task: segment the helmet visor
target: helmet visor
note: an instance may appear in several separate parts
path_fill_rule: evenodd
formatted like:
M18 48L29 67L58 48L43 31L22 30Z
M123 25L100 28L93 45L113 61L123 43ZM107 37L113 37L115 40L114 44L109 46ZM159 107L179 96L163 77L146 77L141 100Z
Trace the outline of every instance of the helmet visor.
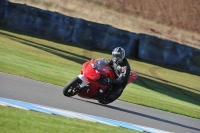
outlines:
M117 52L113 52L112 56L112 60L117 61L119 61L123 59L123 55L121 55L121 54Z

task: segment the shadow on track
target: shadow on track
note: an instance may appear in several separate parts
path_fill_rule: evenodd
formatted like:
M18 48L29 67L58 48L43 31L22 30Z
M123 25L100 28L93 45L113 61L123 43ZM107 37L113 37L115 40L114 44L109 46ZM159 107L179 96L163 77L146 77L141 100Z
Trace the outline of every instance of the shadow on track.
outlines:
M110 105L105 105L98 103L93 102L82 99L71 97L71 98L81 101L97 105L108 108L116 110L127 113L139 116L150 119L166 123L182 127L187 128L193 130L200 131L200 129L198 128L193 127L182 124L168 120L167 120L153 116L141 113L135 111L129 110L114 106Z

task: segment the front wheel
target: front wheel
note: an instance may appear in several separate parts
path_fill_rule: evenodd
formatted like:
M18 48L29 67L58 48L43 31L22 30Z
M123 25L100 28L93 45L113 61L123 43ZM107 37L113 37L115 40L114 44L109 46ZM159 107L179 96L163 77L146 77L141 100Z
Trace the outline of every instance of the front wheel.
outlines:
M68 83L67 84L64 88L63 90L63 94L66 96L70 97L75 95L79 93L80 89L80 86L79 86L82 82L83 81L78 78L80 77L77 77L75 78Z

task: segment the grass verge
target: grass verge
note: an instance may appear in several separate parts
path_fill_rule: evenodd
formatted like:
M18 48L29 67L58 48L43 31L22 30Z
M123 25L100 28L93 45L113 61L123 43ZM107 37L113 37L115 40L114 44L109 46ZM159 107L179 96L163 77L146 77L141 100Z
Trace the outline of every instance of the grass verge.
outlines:
M23 110L19 109L4 107L5 106L0 106L0 131L3 133L20 133L24 132L29 133L95 133L113 133L111 132L120 133L139 133L139 132L132 130L122 128L118 127L110 126L103 124L97 123L74 119L57 116L30 111Z
M63 86L68 82L79 74L81 67L82 63L92 58L97 58L102 57L107 59L110 58L110 53L100 50L88 48L73 44L68 44L60 42L53 40L48 40L34 36L12 31L0 30L0 71L33 79L58 85ZM162 66L155 65L131 59L129 59L130 64L132 69L139 73L139 78L135 82L128 85L119 99L125 101L155 108L188 116L200 119L200 77L196 75L188 73L179 69L169 68Z

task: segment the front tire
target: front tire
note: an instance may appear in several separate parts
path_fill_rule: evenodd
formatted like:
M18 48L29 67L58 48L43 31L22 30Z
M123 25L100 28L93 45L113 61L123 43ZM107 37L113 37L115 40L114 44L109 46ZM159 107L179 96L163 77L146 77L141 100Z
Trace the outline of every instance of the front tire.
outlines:
M66 96L70 97L75 95L79 93L80 89L80 86L79 86L82 82L81 78L80 80L79 77L77 77L75 78L68 83L67 84L64 88L63 90L63 94Z

